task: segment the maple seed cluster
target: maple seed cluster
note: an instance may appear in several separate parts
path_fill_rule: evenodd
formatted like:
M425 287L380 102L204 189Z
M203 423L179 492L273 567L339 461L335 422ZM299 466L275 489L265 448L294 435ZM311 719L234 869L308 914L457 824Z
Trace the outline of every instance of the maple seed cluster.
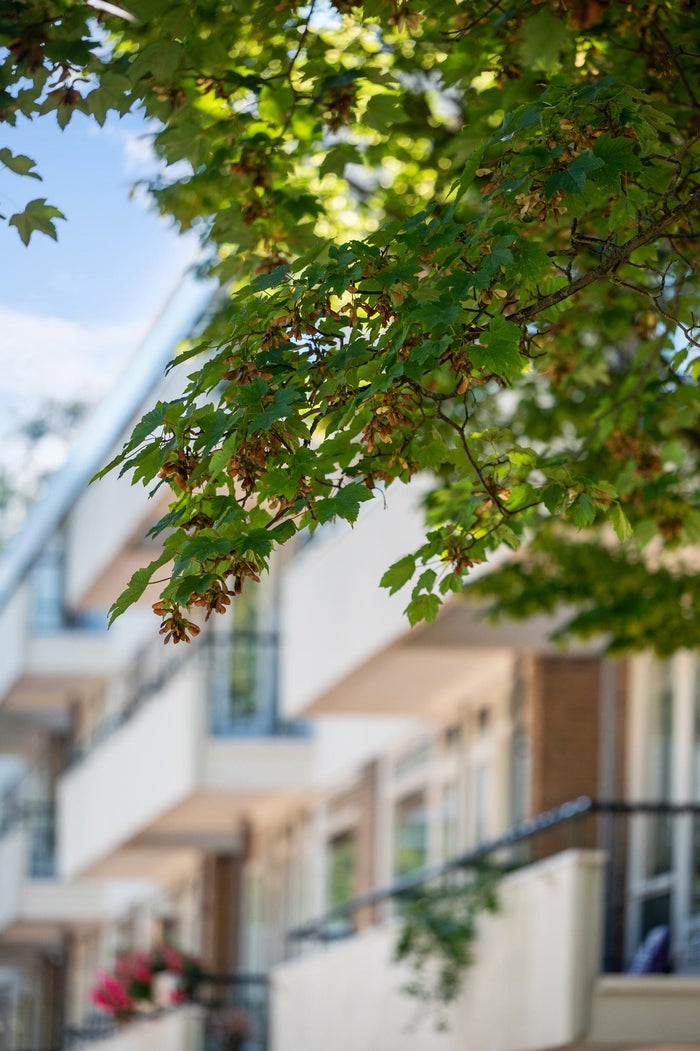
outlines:
M375 451L378 442L383 443L390 443L395 437L396 428L411 426L410 410L414 407L412 394L402 391L398 392L387 392L363 429L363 440L369 452Z
M177 449L169 453L158 472L159 477L177 485L184 490L189 489L189 478L199 461L197 457L188 448L183 449Z
M280 438L269 432L258 432L245 441L241 442L237 453L228 460L226 467L227 474L241 485L243 492L247 496L255 492L258 481L263 476L270 461L278 457L283 444Z
M212 612L220 613L224 613L231 602L231 591L223 579L216 579L204 593L194 592L190 600L192 605L205 608L207 609L205 620L208 621Z
M354 84L350 84L343 87L335 87L328 91L323 100L325 124L331 131L335 131L349 122L356 100L357 90Z
M164 635L164 643L167 644L171 640L176 644L183 641L187 643L191 642L191 637L195 637L200 634L201 629L198 625L184 617L179 606L169 604L162 600L153 604L152 608L154 613L162 618L159 634Z

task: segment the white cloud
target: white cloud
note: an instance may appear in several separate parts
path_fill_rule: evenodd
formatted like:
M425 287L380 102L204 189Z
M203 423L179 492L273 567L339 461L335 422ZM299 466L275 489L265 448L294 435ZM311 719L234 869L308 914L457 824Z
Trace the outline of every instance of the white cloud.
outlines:
M123 173L130 180L152 179L159 175L169 180L191 175L193 170L191 164L186 160L177 161L169 166L157 156L153 144L154 137L162 126L159 121L153 119L144 122L137 130L123 123L106 123L103 130L116 139L121 147L123 162Z
M95 401L106 393L147 331L150 319L141 318L120 323L80 322L54 317L42 317L16 311L0 305L0 396L4 401L8 398L43 397L66 401Z
M137 179L153 177L162 166L153 149L152 138L156 128L151 125L149 129L137 133L123 128L118 129L120 139L123 145L124 173L129 179Z

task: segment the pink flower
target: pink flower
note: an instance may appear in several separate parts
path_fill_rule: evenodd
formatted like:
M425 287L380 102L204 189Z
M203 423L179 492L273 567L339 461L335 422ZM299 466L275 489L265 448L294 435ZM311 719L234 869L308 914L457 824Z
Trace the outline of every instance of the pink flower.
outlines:
M171 946L165 945L160 948L160 953L164 962L166 969L178 973L182 973L184 962L183 954Z
M143 984L148 985L152 982L152 974L148 967L143 964L137 964L134 968L132 974L132 978Z
M90 994L93 1003L114 1017L127 1018L133 1014L139 1002L152 1002L154 998L154 975L164 970L190 979L196 978L204 972L199 957L184 953L168 945L161 945L148 952L140 951L121 954L116 960L113 974L105 972L100 973L98 981ZM189 999L187 990L177 988L171 995L173 1004L185 1002Z
M108 1009L111 1007L111 1003L101 989L95 987L90 994L91 999L94 1004L104 1009Z
M127 1016L134 1010L134 1002L122 984L115 978L107 973L103 973L97 986L90 993L92 1002L103 1010L115 1017L122 1017Z

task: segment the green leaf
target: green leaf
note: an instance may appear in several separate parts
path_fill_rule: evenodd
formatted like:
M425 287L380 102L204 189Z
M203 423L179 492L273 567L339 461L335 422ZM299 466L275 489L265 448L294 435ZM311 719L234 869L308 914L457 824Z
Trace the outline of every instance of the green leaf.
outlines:
M491 322L490 328L481 336L482 346L475 346L470 349L470 357L475 368L482 368L510 382L522 372L525 362L519 351L521 333L519 327L500 315Z
M571 42L571 33L567 26L566 21L548 7L526 20L523 30L523 41L520 48L520 54L523 64L535 70L549 71L557 65L562 52Z
M431 592L437 578L437 573L431 569L426 569L420 575L415 585L412 593L412 597L415 598L422 592Z
M539 495L530 483L524 483L514 487L511 492L507 502L508 510L514 512L521 510L538 502Z
M13 172L20 175L32 177L41 181L42 177L39 173L33 170L35 167L35 162L27 156L22 154L13 155L9 149L5 147L0 149L0 162Z
M318 521L323 524L337 517L344 519L352 523L356 521L359 514L360 505L367 500L372 499L372 495L365 485L358 483L350 483L345 485L333 496L316 502L316 513Z
M109 626L132 605L140 599L148 586L156 570L170 560L171 554L169 550L164 550L158 558L154 560L147 566L136 570L130 579L127 586L110 608L109 613Z
M412 628L421 621L426 621L431 624L435 619L441 605L439 596L433 593L429 594L423 593L411 600L405 611Z
M559 191L567 193L581 193L585 189L588 175L604 167L604 161L589 150L585 150L572 160L564 171L553 173L546 181L544 187L545 196L550 199Z
M620 542L624 542L633 535L633 529L628 519L619 503L614 503L610 508L608 515L610 521Z
M477 170L481 168L485 152L486 143L480 143L471 153L464 166L461 176L454 185L457 190L458 196L462 196L471 186L475 179Z
M616 177L625 172L633 173L642 170L643 164L637 153L638 148L635 141L623 136L613 136L609 133L605 133L596 139L593 148L593 152L605 165L606 173L611 173ZM619 177L616 183L619 184Z
M567 513L576 526L580 529L592 525L595 520L596 512L593 502L587 493L579 493L568 509Z
M400 590L412 577L415 571L416 565L416 560L414 555L407 555L391 565L381 578L380 586L389 589L390 594L393 594Z
M285 419L293 413L295 408L303 398L302 392L293 387L280 387L275 393L269 404L249 422L248 435L268 429L278 420Z
M13 214L9 220L9 225L16 227L24 244L28 246L33 232L41 232L57 241L57 235L54 219L65 219L65 215L56 208L46 203L46 199L36 199L29 202L23 212Z
M552 483L544 487L541 493L541 498L547 510L552 514L556 513L560 509L564 496L564 491L562 486L556 483Z
M294 109L295 101L295 96L290 86L283 81L274 86L266 86L260 91L258 105L258 113L262 119L271 123L284 122Z
M508 272L520 278L525 288L534 291L546 275L551 272L551 261L544 248L536 243L522 238L513 245L512 250L513 261L508 268Z
M287 263L276 267L268 273L256 276L250 283L250 287L251 291L258 292L271 288L278 287L284 283L289 271L289 267Z
M136 78L147 76L153 77L157 83L165 85L171 81L183 57L183 49L179 41L164 39L145 46L134 58L131 65L132 75Z

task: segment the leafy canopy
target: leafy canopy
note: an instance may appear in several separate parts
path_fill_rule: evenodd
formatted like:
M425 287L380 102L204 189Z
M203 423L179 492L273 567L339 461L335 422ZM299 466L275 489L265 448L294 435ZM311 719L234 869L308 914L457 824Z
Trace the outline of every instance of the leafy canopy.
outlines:
M500 609L523 616L565 600L579 604L573 630L609 633L611 647L654 647L661 652L700 643L700 587L687 553L700 534L696 259L699 233L700 8L689 0L430 0L342 0L301 4L288 0L128 0L130 19L92 10L74 0L31 0L3 5L0 114L7 121L53 110L62 126L79 110L96 118L140 106L161 124L153 146L167 167L149 189L162 212L199 231L208 254L204 268L226 287L203 332L187 349L193 369L184 396L150 411L115 462L146 486L169 485L173 504L154 532L164 535L162 558L138 573L112 610L115 616L140 596L158 566L173 564L157 608L169 637L188 638L190 606L222 611L247 578L258 578L274 546L337 517L354 522L363 503L423 471L434 477L423 546L388 569L382 581L392 592L410 583L409 620L433 619L445 595L463 591L473 567L502 545L521 550L512 562L478 582ZM26 241L33 229L52 230L43 199L12 221ZM36 176L30 159L2 153L0 160L24 178Z

